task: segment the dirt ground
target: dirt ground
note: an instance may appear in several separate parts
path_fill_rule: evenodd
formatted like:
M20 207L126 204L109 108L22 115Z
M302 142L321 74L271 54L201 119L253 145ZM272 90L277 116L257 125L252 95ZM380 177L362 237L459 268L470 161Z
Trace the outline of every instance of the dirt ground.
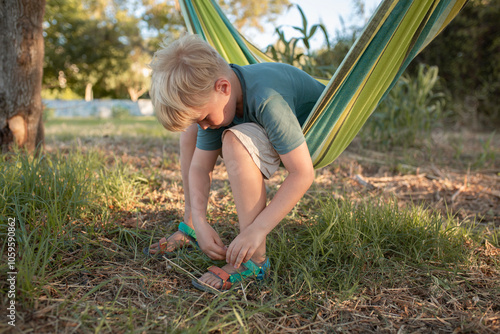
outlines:
M284 333L309 332L324 332L331 323L338 324L329 329L336 332L348 331L354 333L374 332L397 333L466 332L493 333L500 328L500 290L498 284L498 273L491 269L490 257L499 258L498 233L500 226L500 144L500 135L496 136L487 148L483 145L491 135L464 131L460 133L441 134L446 140L435 140L432 145L405 150L399 149L383 152L367 149L357 140L331 165L317 171L314 184L306 194L306 198L313 199L319 194L351 199L355 201L368 197L392 200L395 196L400 207L416 204L454 217L464 223L479 229L491 239L495 246L486 241L477 251L485 259L482 266L471 272L464 273L457 278L457 289L446 291L437 285L430 292L425 288L419 288L418 280L424 282L428 279L415 272L415 285L406 287L365 289L359 292L359 298L351 298L346 301L332 299L329 305L323 305L314 321L307 320L296 314L272 321L262 319L263 323L268 323L269 332ZM164 202L167 208L163 217L144 216L144 220L160 221L166 218L182 219L182 193L180 171L177 163L161 169L163 185L148 195L149 200ZM210 204L212 208L211 218L215 221L224 217L230 209L234 213L234 207L230 207L229 183L223 163L219 161L214 172ZM270 199L280 183L286 176L286 171L281 169L266 183ZM163 146L163 155L176 159L177 145ZM127 154L132 161L145 158L133 151ZM148 162L161 168L162 162L153 158ZM135 226L136 222L133 217L123 222ZM463 143L459 148L452 145L458 139Z
M260 322L259 327L275 333L328 332L439 333L494 333L500 329L500 296L497 271L493 270L491 257L500 258L497 239L500 223L500 135L496 135L488 146L484 144L491 134L464 132L441 134L446 140L436 140L419 148L398 149L382 152L365 148L358 139L331 165L317 171L315 182L305 197L305 203L319 194L350 199L354 201L369 197L389 200L395 197L400 206L416 204L454 216L461 221L481 229L491 239L476 250L485 259L482 266L457 275L453 289L446 290L436 282L429 291L429 277L415 270L414 285L382 288L367 287L348 300L342 300L339 296L323 297L324 304L318 306L317 315L312 319L306 319L299 313L272 319L257 315L251 320ZM111 163L116 156L136 171L143 171L150 179L150 187L139 203L132 203L118 211L113 221L125 227L151 229L168 229L171 222L182 220L183 191L178 160L178 146L175 138L164 141L158 139L144 141L114 137L82 140L80 146L104 151ZM156 281L150 293L159 297L167 285L172 293L190 285L189 278L172 271L165 271L165 265L161 264L145 269L142 262L126 261L113 267L116 275L127 276L130 271L142 275L161 275L161 281ZM234 210L230 198L229 184L223 163L219 161L214 172L210 203L212 210L210 219L214 221ZM270 199L286 175L286 171L281 170L266 183ZM37 317L34 311L32 318L33 328L50 325L51 317ZM61 143L48 143L47 151L70 149L72 145ZM109 272L98 270L93 277L104 277L92 283L96 285L109 276ZM193 301L192 308L203 307L207 302L200 297ZM109 249L113 248L113 243L102 240ZM247 298L264 298L265 296L247 296ZM158 284L158 295L152 290ZM73 319L69 326L78 326ZM440 277L439 273L433 273L435 279ZM45 305L41 301L40 310ZM294 303L292 298L288 306Z
M465 130L459 133L438 134L446 140L436 140L419 148L404 149L396 148L383 152L364 147L357 138L332 164L316 171L315 182L306 195L311 196L319 192L355 199L369 196L389 198L396 197L401 206L413 203L437 210L446 215L452 215L462 221L467 221L491 228L500 228L500 134L492 137L490 133L474 133ZM147 144L108 138L90 143L110 154L114 154L137 168L156 168L163 183L151 197L158 196L172 203L182 201L182 188L178 155L178 145L175 138L165 143L148 142ZM217 209L228 188L227 175L222 161L218 161L214 174L212 189L212 203ZM271 198L274 190L286 175L286 170L281 169L266 183ZM460 147L455 147L456 138L460 138ZM492 138L486 150L483 143Z

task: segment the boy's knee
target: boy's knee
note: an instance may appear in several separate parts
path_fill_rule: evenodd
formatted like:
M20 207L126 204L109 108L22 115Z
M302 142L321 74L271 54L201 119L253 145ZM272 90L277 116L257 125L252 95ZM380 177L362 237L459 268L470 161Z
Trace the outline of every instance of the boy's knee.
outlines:
M225 154L223 153L240 148L243 146L243 145L236 135L231 131L226 131L222 139L222 147L223 157Z
M222 139L222 153L227 171L231 175L237 175L241 173L240 158L241 160L241 152L246 151L241 142L235 134L231 131L227 131L224 135Z

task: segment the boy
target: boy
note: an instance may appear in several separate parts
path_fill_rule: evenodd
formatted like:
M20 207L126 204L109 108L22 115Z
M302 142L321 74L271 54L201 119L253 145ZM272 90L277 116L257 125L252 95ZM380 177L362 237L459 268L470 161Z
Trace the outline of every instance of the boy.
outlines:
M223 268L212 267L193 285L203 290L207 285L220 290L228 290L232 283L245 278L262 278L269 264L266 254L266 236L294 207L313 182L314 170L301 127L325 87L304 72L289 65L273 63L268 63L244 66L230 65L208 44L196 36L192 35L180 39L156 52L151 66L153 71L150 94L158 119L167 130L174 131L183 131L180 138L181 154L180 158L185 200L184 222L174 234L145 250L148 255L169 253L196 241L203 252L213 260L226 260L227 264ZM212 171L219 155L224 159L238 215L240 234L226 247L214 229L208 224L206 216ZM266 206L266 192L264 183L278 168L281 163L287 169L288 175L270 203Z

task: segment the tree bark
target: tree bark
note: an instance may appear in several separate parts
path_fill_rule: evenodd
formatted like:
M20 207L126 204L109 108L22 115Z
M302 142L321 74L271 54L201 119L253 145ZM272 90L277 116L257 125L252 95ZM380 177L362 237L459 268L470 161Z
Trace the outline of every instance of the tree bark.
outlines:
M43 38L43 20L46 0L0 0L0 145L2 152L13 149L14 143L32 153L43 145L44 135L44 129L42 119L42 113L43 109L41 95L43 68L44 45Z

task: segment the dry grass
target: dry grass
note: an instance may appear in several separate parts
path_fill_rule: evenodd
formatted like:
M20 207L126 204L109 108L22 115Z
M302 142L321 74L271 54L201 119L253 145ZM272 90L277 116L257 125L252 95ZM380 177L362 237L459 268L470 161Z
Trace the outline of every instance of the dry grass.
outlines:
M452 157L457 154L447 145L406 152L375 152L363 150L356 142L332 165L317 172L315 184L271 239L277 241L284 232L300 231L318 217L318 199L333 197L356 203L368 198L379 198L389 202L396 197L402 210L415 203L447 215L454 215L463 225L477 222L478 238L472 232L463 247L469 257L461 263L447 264L429 261L418 263L388 260L361 274L360 279L345 287L324 281L323 290L308 287L308 281L292 275L280 259L287 259L286 250L277 250L270 279L264 284L251 284L239 292L215 296L192 289L190 274L197 276L211 263L201 253L183 253L178 259L157 261L145 260L140 250L151 241L171 233L182 218L182 190L176 137L163 138L105 137L94 136L78 140L84 152L97 150L104 156L108 167L123 163L130 167L130 173L140 172L147 181L140 195L124 201L110 201L104 214L74 220L73 245L61 250L60 263L52 266L52 270L77 263L72 269L46 279L32 277L33 291L19 298L18 321L13 329L3 321L0 328L15 333L166 333L177 332L328 333L339 332L362 333L496 333L500 331L500 252L498 248L498 229L500 225L500 163L495 159L475 168L471 167L482 153L473 146L464 148L458 160ZM234 237L236 216L224 167L220 161L216 167L210 202L210 219L227 243ZM47 152L61 151L70 154L74 142L48 141ZM281 171L267 183L270 198L286 174ZM492 145L499 156L499 135ZM90 236L87 227L94 225L97 232ZM467 133L472 144L479 134ZM1 308L5 309L7 299L3 295ZM468 154L471 162L458 161Z

